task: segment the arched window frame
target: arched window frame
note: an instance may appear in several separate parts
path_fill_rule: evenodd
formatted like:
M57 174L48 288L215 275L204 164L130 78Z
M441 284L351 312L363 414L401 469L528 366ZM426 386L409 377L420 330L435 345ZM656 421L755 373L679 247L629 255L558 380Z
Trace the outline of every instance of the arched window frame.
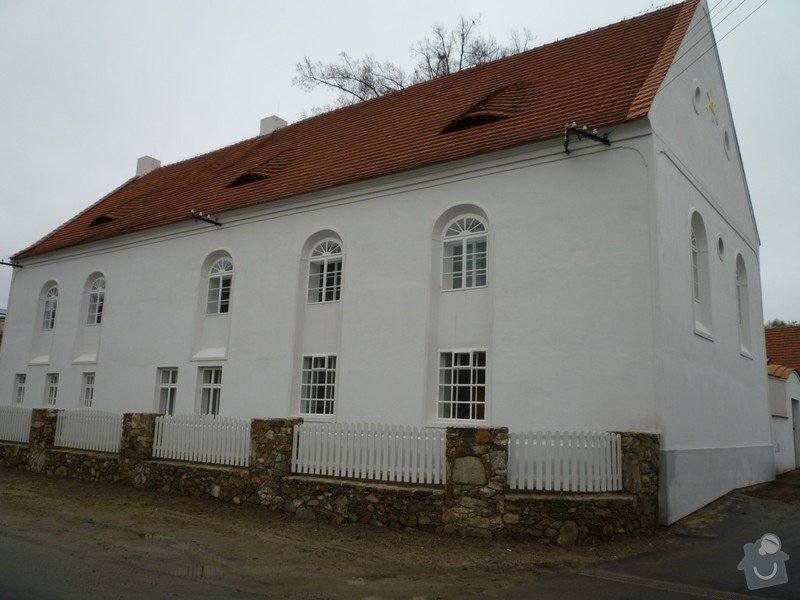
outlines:
M206 314L210 315L225 314L230 312L231 292L234 267L232 259L228 256L223 256L214 261L208 272L207 300L206 301Z
M92 281L89 287L88 307L87 316L87 325L100 325L102 321L105 299L106 281L104 276L97 276Z
M442 243L442 290L447 291L486 287L488 283L488 227L486 221L480 216L473 214L463 214L450 221L443 230Z
M710 280L710 268L708 256L708 239L705 224L699 212L691 212L689 238L691 269L692 301L695 333L710 340L713 339Z
M307 304L320 304L336 302L340 301L343 275L343 254L341 242L334 238L326 238L315 244L309 254L309 260L307 284Z
M42 324L42 330L50 330L54 329L56 320L58 300L58 286L54 284L48 288L43 296L44 302Z
M746 266L743 258L741 254L737 254L736 265L736 284L737 316L740 346L740 350L745 356L750 356L751 340L750 311L748 285Z

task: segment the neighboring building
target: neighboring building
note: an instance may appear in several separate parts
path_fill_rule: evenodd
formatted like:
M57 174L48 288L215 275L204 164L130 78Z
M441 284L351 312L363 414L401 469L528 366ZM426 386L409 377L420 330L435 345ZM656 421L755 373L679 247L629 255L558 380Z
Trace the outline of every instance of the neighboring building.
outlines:
M758 237L705 1L690 1L287 126L275 117L262 121L263 135L164 168L147 156L132 179L14 258L25 267L14 274L0 377L0 402L66 408L85 406L118 411L172 411L404 424L509 426L513 430L602 430L658 432L661 439L661 519L670 523L733 489L774 478L763 337ZM571 132L565 153L565 122L609 138L610 145ZM212 213L220 225L195 219Z
M769 380L769 395L772 412L772 430L776 461L776 468L779 473L800 467L800 326L785 327L767 328L765 332Z

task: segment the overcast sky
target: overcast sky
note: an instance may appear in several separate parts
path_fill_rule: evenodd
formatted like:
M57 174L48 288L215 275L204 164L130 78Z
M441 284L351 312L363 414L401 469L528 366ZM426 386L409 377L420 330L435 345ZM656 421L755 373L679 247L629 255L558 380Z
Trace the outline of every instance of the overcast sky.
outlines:
M310 94L291 84L295 63L304 56L332 62L340 51L413 65L409 47L427 34L434 21L453 26L460 16L481 16L480 32L506 41L511 30L529 27L538 45L629 17L660 3L649 0L532 0L479 2L474 0L381 2L376 0L298 1L202 0L70 1L0 0L0 259L25 248L133 175L137 157L148 154L168 164L257 135L260 118L276 113L292 123L311 108L332 102L332 96L321 91ZM754 0L709 0L718 40L751 13L757 11L720 42L719 50L762 243L761 258L765 318L800 319L800 225L796 179L800 165L794 120L800 98L800 0ZM0 266L0 307L6 306L11 268Z

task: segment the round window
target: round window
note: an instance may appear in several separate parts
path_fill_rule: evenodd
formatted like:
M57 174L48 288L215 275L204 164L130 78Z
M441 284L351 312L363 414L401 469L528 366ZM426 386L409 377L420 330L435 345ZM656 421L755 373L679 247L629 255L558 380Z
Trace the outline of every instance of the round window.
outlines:
M698 80L694 80L692 86L692 100L694 109L697 114L700 114L702 102L702 91Z

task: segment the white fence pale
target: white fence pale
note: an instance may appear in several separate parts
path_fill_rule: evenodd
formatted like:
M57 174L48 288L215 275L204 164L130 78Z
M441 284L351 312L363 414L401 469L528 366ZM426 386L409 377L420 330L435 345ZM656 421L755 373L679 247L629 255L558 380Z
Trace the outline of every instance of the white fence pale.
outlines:
M597 492L622 490L621 463L621 435L605 432L546 432L510 433L509 438L508 482L510 489L582 492Z
M294 427L292 473L398 482L431 484L443 484L445 479L445 458L446 430L375 424L304 423Z
M32 409L18 406L0 406L0 440L15 442L28 443L29 439L30 429L32 414Z
M103 452L119 452L120 448L123 425L123 415L114 413L96 410L75 410L73 411L63 411L58 414L55 439L55 446L61 447Z
M160 416L156 418L153 456L175 460L236 466L248 466L250 447L250 421L212 415L192 415Z

